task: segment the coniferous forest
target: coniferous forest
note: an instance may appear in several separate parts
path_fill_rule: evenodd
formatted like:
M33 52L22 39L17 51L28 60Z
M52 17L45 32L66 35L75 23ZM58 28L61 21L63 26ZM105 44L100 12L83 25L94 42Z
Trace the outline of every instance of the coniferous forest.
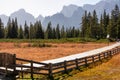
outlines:
M102 13L100 18L101 19L99 19L95 10L92 13L85 11L85 13L82 18L82 22L80 23L80 27L81 28L77 29L73 26L74 27L65 28L64 25L62 27L57 24L56 27L53 27L51 22L49 22L46 29L42 28L45 26L42 26L41 21L36 21L33 25L31 22L29 27L27 24L27 22L25 22L24 26L18 25L17 18L13 19L9 18L7 25L8 26L4 26L1 19L0 20L0 38L11 39L53 39L70 38L75 38L79 37L86 38L103 39L109 34L110 35L110 39L111 38L117 39L115 38L120 38L120 11L118 6L116 5L114 9L111 12L111 14L107 14L105 9L103 15Z

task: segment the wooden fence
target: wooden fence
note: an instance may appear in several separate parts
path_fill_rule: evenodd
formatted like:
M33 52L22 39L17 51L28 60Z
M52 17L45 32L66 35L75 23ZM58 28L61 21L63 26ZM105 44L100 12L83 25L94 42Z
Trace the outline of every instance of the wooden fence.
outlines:
M58 63L52 64L53 63L46 64L48 63L44 63L36 62L31 60L27 60L18 58L16 58L16 61L26 62L30 64L29 66L24 65L22 64L8 65L9 66L16 67L16 71L15 69L14 71L20 72L23 79L24 75L22 74L26 73L30 73L31 75L31 79L35 79L34 78L33 74L37 74L48 75L50 77L51 77L55 74L61 72L65 72L65 73L72 69L79 69L79 67L84 65L88 66L87 65L95 62L100 61L103 59L105 59L109 57L111 57L119 53L120 51L120 47L115 47L117 48L114 48L110 50L94 55L81 58L73 59L75 60L66 61ZM42 65L40 66L42 67L38 66L40 67L35 67L34 64Z
M85 57L81 58L73 59L75 60L66 61L59 63L53 64L49 64L49 76L53 76L51 75L61 72L67 72L72 69L76 69L74 68L79 69L80 66L86 65L87 67L87 65L95 62L100 61L103 59L105 59L109 57L113 57L111 56L115 55L120 52L120 48L118 47L115 48L111 50L106 51L95 55Z
M48 67L49 65L45 63L38 62L30 60L20 59L21 58L16 58L16 61L25 62L28 64L31 64L29 65L24 65L21 63L22 64L17 64L15 65L16 69L19 68L20 68L20 69L16 71L21 72L21 75L23 79L23 73L30 73L31 75L31 79L35 78L33 77L33 73L34 74L48 75L47 71L48 72L49 71ZM42 67L35 67L34 64L40 65Z
M0 53L0 66L5 67L7 65L5 64L10 65L14 65L16 63L15 60L16 56L12 54L4 53Z
M14 74L16 73L14 73L16 68L17 67L9 66L7 65L15 65L16 63L16 55L14 54L4 53L0 53L0 74L4 75L11 74L9 73ZM12 71L8 70L8 68L14 70ZM2 69L1 70L1 68L2 68Z

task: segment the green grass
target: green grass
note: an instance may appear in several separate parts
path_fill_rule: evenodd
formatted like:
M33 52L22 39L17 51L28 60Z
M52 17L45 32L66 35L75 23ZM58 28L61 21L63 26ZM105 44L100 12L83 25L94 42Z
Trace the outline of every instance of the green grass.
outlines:
M0 39L0 42L14 42L19 43L17 42L22 42L35 43L33 42L39 43L37 42L42 43L64 43L68 42L73 43L79 43L92 42L108 42L108 40L106 39L102 39L98 40L89 38L65 38L63 39Z
M27 46L30 47L41 47L39 48L46 47L52 47L52 45L45 43L31 43Z

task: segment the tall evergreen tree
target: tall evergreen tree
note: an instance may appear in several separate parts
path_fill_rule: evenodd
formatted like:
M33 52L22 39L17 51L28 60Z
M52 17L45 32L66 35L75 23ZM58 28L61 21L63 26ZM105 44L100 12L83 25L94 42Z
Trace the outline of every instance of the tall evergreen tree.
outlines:
M42 28L41 22L39 21L37 21L34 26L35 28L35 32L37 40L38 38L43 39L44 39L44 32Z
M118 37L120 40L120 12L119 14L119 18L117 23L118 31Z
M100 28L100 38L104 38L105 36L106 31L105 30L103 22L103 16L101 14L100 22L100 26L99 24Z
M86 22L87 26L85 36L86 37L90 38L91 36L92 38L92 31L91 33L92 27L92 16L90 12L89 11L87 18L87 24Z
M72 31L71 27L69 28L67 28L66 31L66 37L68 38L72 38L72 34L71 31Z
M6 33L6 38L11 38L12 36L12 23L10 17L7 24Z
M76 37L80 37L80 30L78 28L76 31Z
M102 38L106 38L107 34L108 34L108 30L109 20L109 13L107 16L106 11L105 9L103 15L102 20L102 24L101 29L102 27L103 33Z
M60 35L59 24L57 24L56 31L56 38L59 39L60 39Z
M24 38L27 39L29 38L29 28L25 20L24 31Z
M91 28L91 37L93 38L97 38L99 36L98 31L99 27L98 29L98 20L97 15L95 9L93 12L92 20L90 22L91 26L90 30Z
M30 23L30 27L29 34L29 38L32 39L36 38L35 29L32 23Z
M14 19L12 19L11 30L11 38L17 38L18 33L18 29L17 20L15 22Z
M21 24L20 27L18 30L18 37L19 39L23 39L24 35L23 37L23 30Z
M0 38L4 38L4 26L0 17Z
M118 38L118 27L117 23L119 18L119 13L120 13L118 5L117 4L113 10L112 9L111 20L112 24L111 27L112 31L109 33L111 33L111 37L114 38Z
M66 38L66 35L64 26L62 26L61 31L61 38Z
M56 29L54 27L52 31L53 31L52 35L53 33L53 39L56 39Z
M87 11L85 11L85 13L83 17L82 16L82 21L81 25L82 23L81 28L81 37L86 37L87 28L88 24L87 26L88 21L87 16Z
M15 18L15 38L17 38L18 34L18 25L17 18Z
M71 34L74 39L76 36L76 31L74 25L71 31Z
M46 39L52 39L53 37L52 25L51 22L49 22L47 27L45 35L46 35Z

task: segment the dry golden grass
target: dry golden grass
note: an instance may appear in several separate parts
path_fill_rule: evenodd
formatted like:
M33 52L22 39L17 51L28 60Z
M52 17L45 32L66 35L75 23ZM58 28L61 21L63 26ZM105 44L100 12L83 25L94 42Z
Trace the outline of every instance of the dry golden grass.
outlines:
M111 59L111 60L106 63L103 63L103 64L91 69L86 70L88 71L80 72L76 74L71 77L70 77L67 79L65 80L120 80L120 54L115 56Z
M107 44L105 43L47 43L53 46L51 47L46 47L42 48L34 47L26 47L30 44L28 43L13 43L7 42L9 43L4 42L2 43L0 43L0 52L5 52L13 54L16 54L17 57L30 60L38 61L42 61L52 59L61 57L66 56L73 54L75 54L90 50L98 48L105 46L107 46Z

